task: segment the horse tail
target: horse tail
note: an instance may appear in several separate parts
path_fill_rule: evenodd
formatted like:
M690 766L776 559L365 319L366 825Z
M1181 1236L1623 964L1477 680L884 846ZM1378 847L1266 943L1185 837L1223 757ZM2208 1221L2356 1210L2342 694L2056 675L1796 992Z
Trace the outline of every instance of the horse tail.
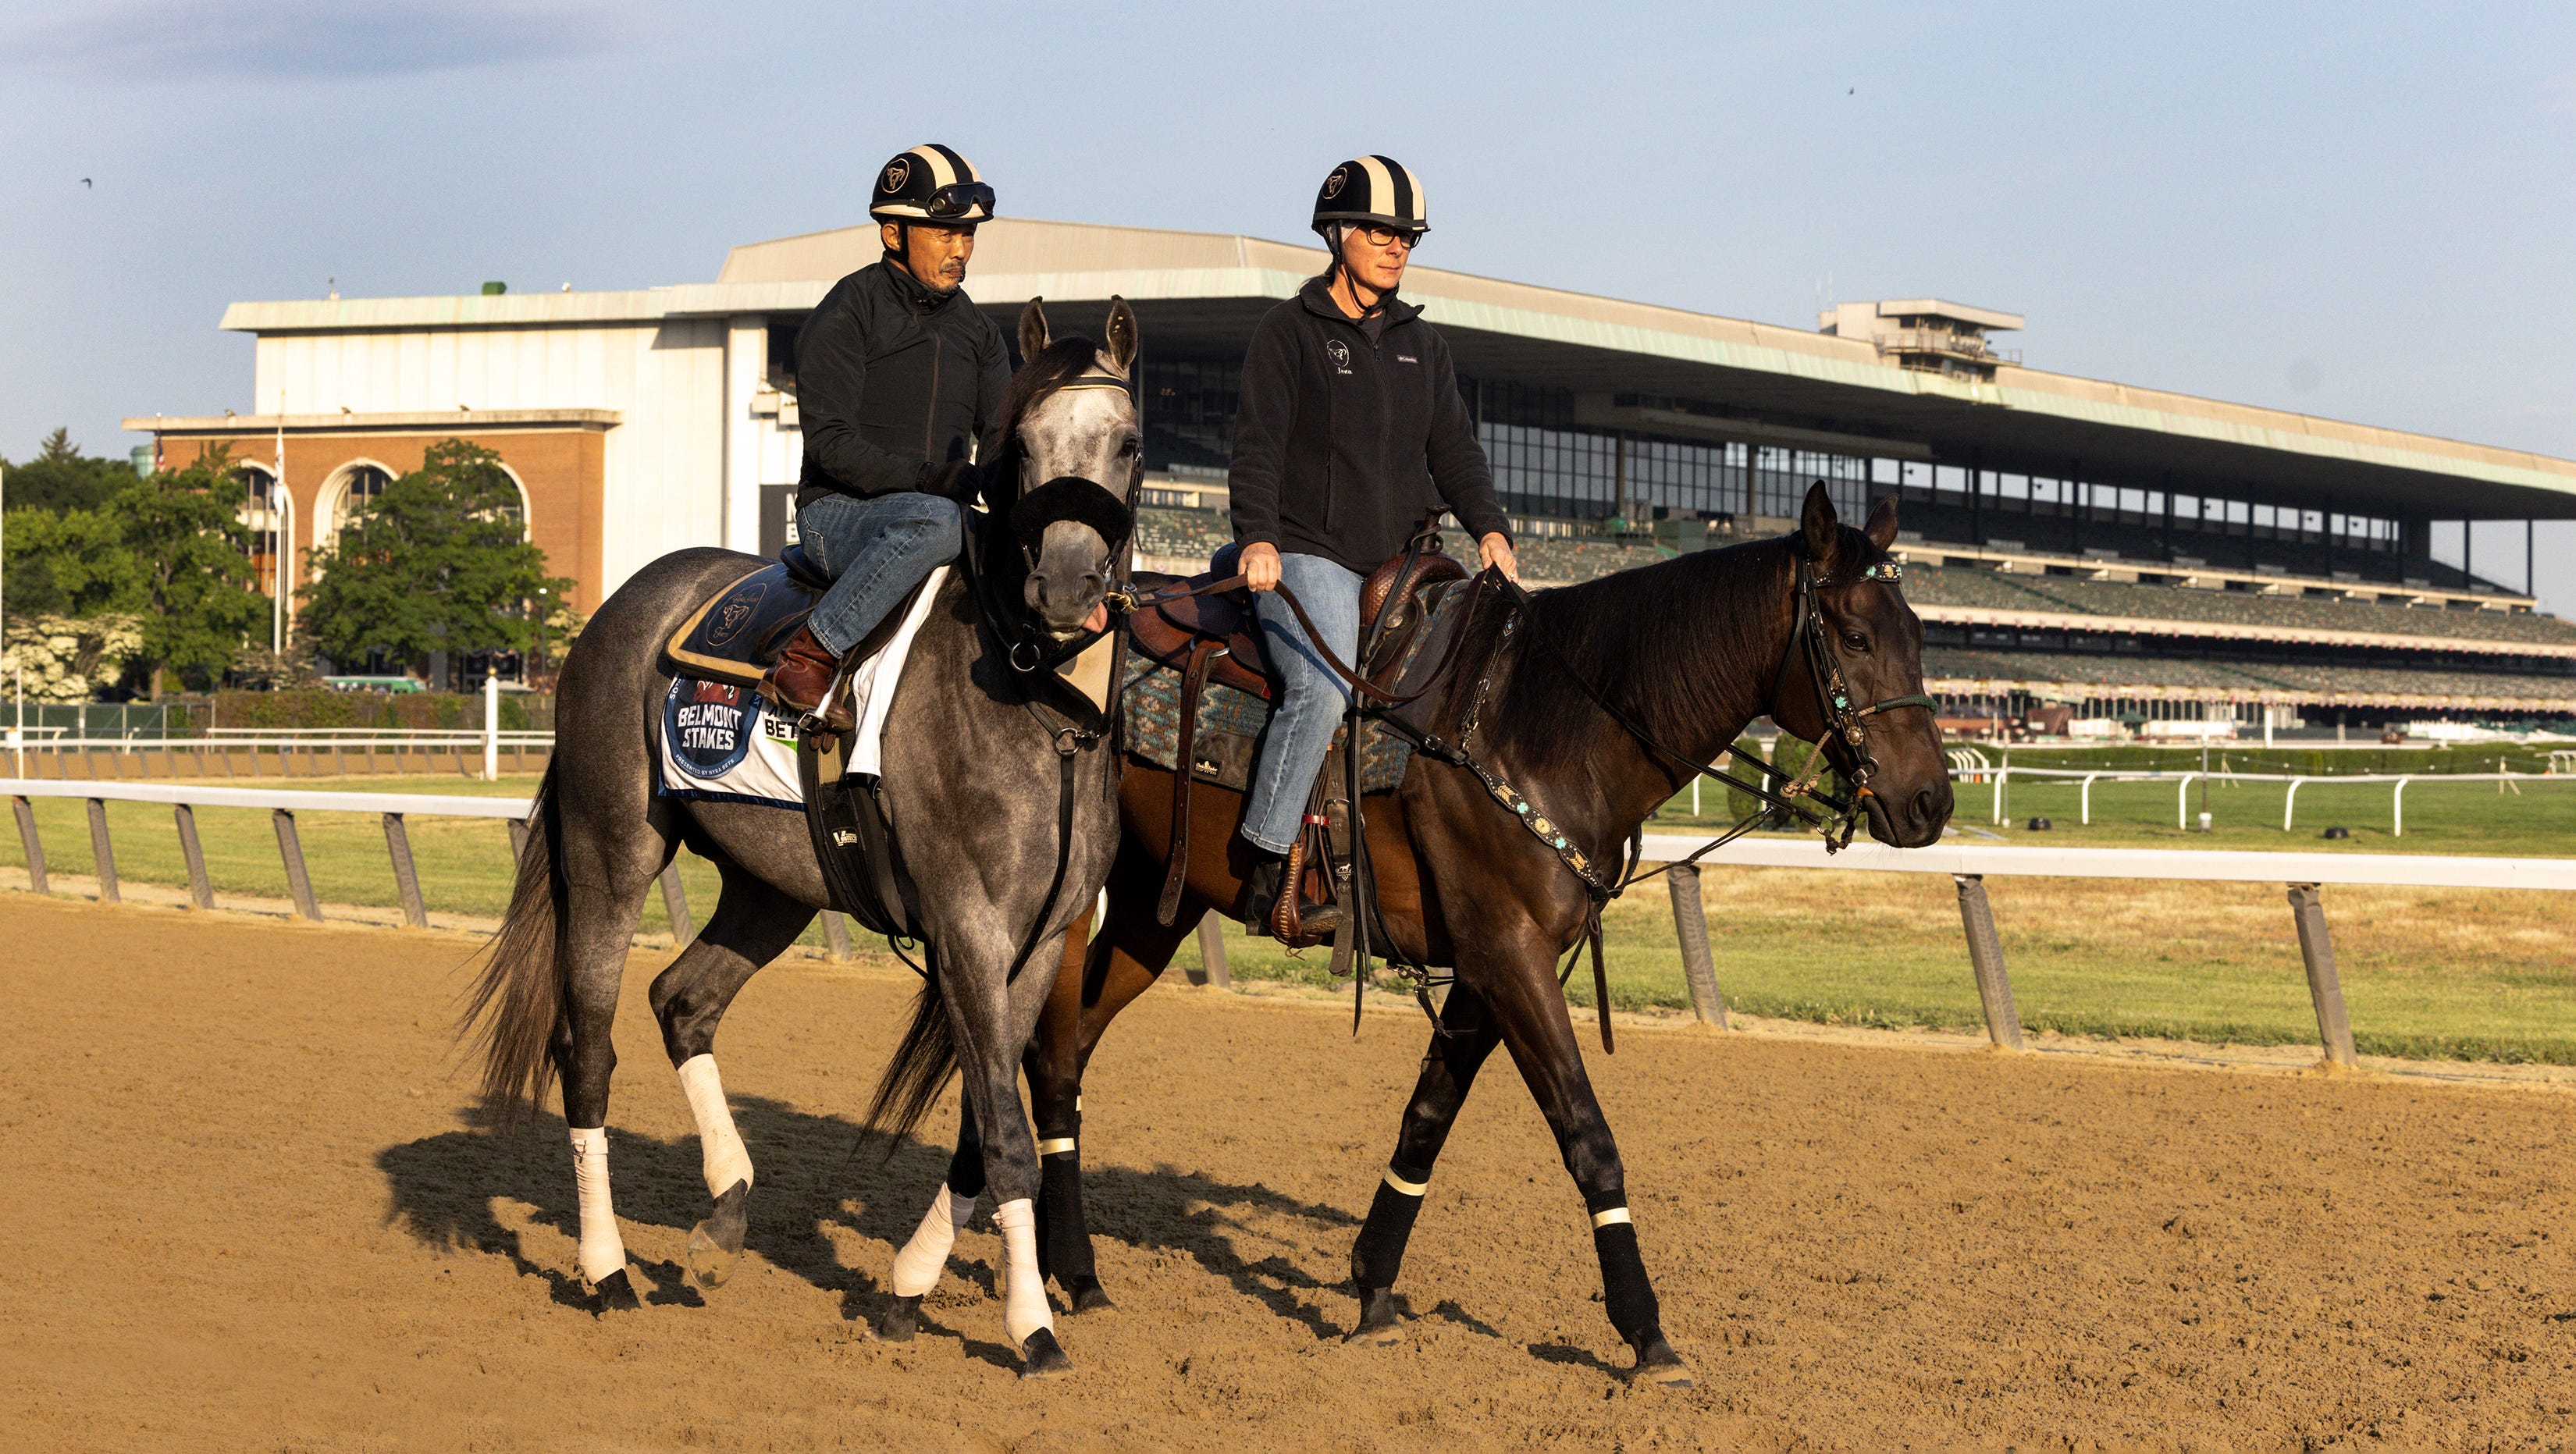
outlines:
M957 1048L947 1011L937 984L938 962L935 952L925 956L927 971L915 1000L911 1023L881 1076L866 1114L865 1131L885 1133L889 1157L903 1138L910 1134L937 1100L958 1065Z
M566 964L560 943L565 883L560 862L556 764L550 763L537 791L519 858L511 901L499 931L490 944L482 970L466 994L458 1029L459 1040L471 1036L483 1059L481 1095L509 1120L531 1105L541 1104L557 1073L559 1048L568 1043Z

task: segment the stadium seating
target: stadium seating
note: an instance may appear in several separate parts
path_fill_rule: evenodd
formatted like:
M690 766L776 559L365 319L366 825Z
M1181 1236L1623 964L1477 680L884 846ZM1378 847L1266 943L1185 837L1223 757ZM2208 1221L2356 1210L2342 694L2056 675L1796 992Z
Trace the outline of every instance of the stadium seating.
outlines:
M2448 639L2468 639L2556 645L2576 644L2576 624L2539 613L2439 610L2363 602L1993 572L1968 568L1916 566L1907 570L1907 598L1922 604L2278 627L2286 631L2322 629Z
M2218 662L2203 660L1927 647L1922 655L1925 678L1930 683L1990 682L2055 683L2075 687L2125 688L2282 694L2304 699L2327 695L2355 698L2390 696L2528 701L2566 704L2576 700L2576 678L2299 664Z

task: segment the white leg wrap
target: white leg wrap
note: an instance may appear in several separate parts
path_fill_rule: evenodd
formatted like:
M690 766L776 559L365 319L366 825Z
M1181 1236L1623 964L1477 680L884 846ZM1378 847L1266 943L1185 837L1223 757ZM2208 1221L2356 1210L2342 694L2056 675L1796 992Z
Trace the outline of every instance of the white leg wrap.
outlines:
M915 1297L927 1294L937 1285L963 1220L955 1215L956 1204L963 1200L967 1214L972 1215L973 1199L956 1198L943 1183L931 1206L907 1243L897 1252L892 1269L892 1288L898 1296Z
M1004 1236L1006 1252L1006 1303L1005 1328L1015 1349L1039 1329L1052 1329L1052 1314L1038 1267L1034 1204L1029 1198L1001 1202L994 1217Z
M711 1197L720 1196L738 1182L748 1184L753 1181L753 1168L726 1101L713 1055L700 1053L681 1064L677 1073L694 1116L701 1142L704 1175Z
M613 1209L608 1162L608 1141L603 1128L571 1129L580 1223L577 1263L583 1278L594 1285L624 1269L626 1257Z

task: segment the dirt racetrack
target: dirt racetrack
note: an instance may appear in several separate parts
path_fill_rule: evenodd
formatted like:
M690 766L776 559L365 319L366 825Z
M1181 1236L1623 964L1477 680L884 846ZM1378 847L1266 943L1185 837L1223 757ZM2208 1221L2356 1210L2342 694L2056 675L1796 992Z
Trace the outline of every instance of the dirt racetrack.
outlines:
M2563 1446L2576 1436L2576 1303L2569 1093L2102 1064L1638 1029L1592 1066L1626 1156L1638 1227L1672 1338L1699 1374L1691 1392L1631 1388L1605 1316L1583 1213L1526 1092L1498 1061L1440 1163L1403 1278L1416 1317L1401 1347L1345 1348L1347 1256L1425 1036L1417 1016L1384 1014L1353 1044L1346 1010L1158 988L1112 1033L1089 1081L1085 1148L1111 1312L1059 1320L1078 1378L1023 1386L1001 1345L997 1239L979 1218L911 1345L867 1341L879 1280L945 1167L935 1145L849 1161L853 1124L911 988L903 970L787 961L747 989L718 1046L758 1175L749 1256L733 1283L701 1299L675 1262L705 1203L693 1133L642 999L656 956L637 956L624 1006L612 1159L629 1248L652 1291L642 1311L593 1317L570 1282L574 1192L559 1119L501 1136L477 1127L448 1056L447 1013L471 939L9 897L6 995L22 1017L0 1106L0 1209L16 1232L0 1309L0 1435L10 1449L670 1448L1232 1446L2002 1447Z

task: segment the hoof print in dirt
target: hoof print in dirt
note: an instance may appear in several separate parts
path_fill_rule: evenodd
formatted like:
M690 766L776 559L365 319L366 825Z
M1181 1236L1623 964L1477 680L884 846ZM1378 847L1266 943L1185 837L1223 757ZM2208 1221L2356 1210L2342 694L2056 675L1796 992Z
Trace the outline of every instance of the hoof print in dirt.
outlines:
M588 1288L594 1312L625 1311L638 1310L642 1305L625 1269L622 1268Z
M1023 1366L1019 1376L1025 1379L1040 1379L1070 1376L1075 1370L1050 1329L1041 1328L1031 1334L1022 1346Z
M687 1245L687 1261L691 1274L703 1289L712 1290L722 1286L731 1276L742 1249L747 1229L747 1201L749 1190L747 1183L737 1182L715 1201L709 1217L694 1227Z
M877 1340L898 1343L912 1340L918 1329L921 1297L897 1297L873 1324L872 1331Z
M1639 1343L1637 1361L1631 1372L1631 1382L1667 1388L1686 1389L1695 1386L1690 1368L1659 1331L1652 1331Z

